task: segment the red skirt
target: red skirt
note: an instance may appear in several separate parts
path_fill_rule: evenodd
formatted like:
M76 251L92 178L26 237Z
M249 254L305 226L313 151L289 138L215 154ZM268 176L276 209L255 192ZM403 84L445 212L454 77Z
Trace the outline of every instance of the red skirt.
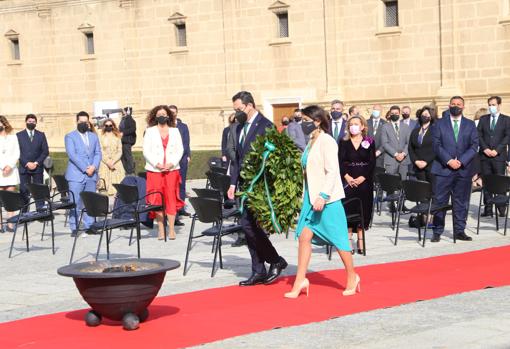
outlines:
M153 172L147 171L146 192L148 194L155 192L159 192L163 193L166 214L172 215L176 215L177 211L184 207L185 203L180 199L179 192L181 181L181 177L178 170L173 171L165 172ZM146 198L146 202L151 205L161 205L161 196L157 194L153 194Z

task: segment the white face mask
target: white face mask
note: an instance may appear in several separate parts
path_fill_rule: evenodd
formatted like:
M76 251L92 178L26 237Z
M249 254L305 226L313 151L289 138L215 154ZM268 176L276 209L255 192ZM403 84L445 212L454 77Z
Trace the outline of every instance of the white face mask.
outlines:
M493 105L489 106L489 110L492 115L496 115L498 111L497 108L497 106L491 106Z
M350 125L349 129L350 133L350 134L354 136L359 134L361 131L361 127L358 125Z

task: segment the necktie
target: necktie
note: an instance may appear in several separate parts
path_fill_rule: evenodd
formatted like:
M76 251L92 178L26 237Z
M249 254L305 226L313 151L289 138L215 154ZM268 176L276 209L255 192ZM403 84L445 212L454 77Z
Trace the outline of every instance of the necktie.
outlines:
M82 135L83 139L84 142L88 150L89 148L89 142L87 133L86 133Z
M30 131L29 133L29 137L31 142L33 141L33 131Z
M242 131L240 143L241 147L245 146L244 145L245 139L247 134L247 130L249 125L248 123L245 123L243 127L243 129Z
M420 132L418 137L418 141L420 145L422 144L424 135L426 131L427 130L422 128Z
M493 131L494 131L496 123L496 118L495 116L491 116L492 122L491 120L490 130Z
M458 138L459 130L458 120L453 120L454 122L453 130L454 132L455 141L457 142Z
M378 122L379 121L375 120L373 125L374 133L373 131L374 136L376 135L378 126Z
M399 128L398 123L393 124L395 125L395 130L397 138L398 140L399 136Z
M337 140L338 140L339 131L338 122L333 123L335 124L334 131L334 139Z

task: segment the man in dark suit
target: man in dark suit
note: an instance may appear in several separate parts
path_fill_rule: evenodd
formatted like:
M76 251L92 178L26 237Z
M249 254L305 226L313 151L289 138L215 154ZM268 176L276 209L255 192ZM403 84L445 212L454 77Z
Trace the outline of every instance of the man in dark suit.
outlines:
M403 107L402 108L402 115L401 124L406 124L409 128L411 132L414 128L418 127L418 123L417 120L411 118L411 109L409 106L405 106Z
M371 115L368 121L368 136L374 139L375 143L376 153L376 166L384 168L384 155L383 157L384 149L382 145L381 131L383 126L386 122L385 120L381 119L382 107L379 103L373 106L373 110Z
M332 100L331 105L330 113L331 119L329 125L329 129L328 133L339 143L343 138L345 134L345 129L347 122L347 116L343 114L343 110L344 106L343 102L339 100Z
M183 123L181 119L177 118L178 112L178 108L174 105L170 105L169 108L176 116L176 126L180 133L184 149L183 155L179 163L180 169L179 171L181 176L180 197L184 202L186 198L186 181L187 177L188 165L191 159L190 140L190 136L189 129L187 124ZM178 215L186 216L190 216L190 213L187 212L184 207L178 212ZM184 225L180 220L176 219L176 225L180 226Z
M28 114L25 119L26 125L26 129L17 133L17 136L20 149L19 169L20 181L20 192L22 195L26 205L29 201L29 191L26 184L32 183L43 184L43 162L49 154L49 151L46 137L44 133L35 129L37 124L37 117L33 114ZM45 204L42 202L36 202L36 208L39 209Z
M450 99L449 116L443 118L436 122L432 130L433 142L433 149L436 157L432 166L432 173L435 177L435 203L441 206L448 203L451 195L452 199L454 228L453 233L458 240L470 241L473 239L465 234L465 229L468 212L471 189L471 180L474 173L474 164L473 159L478 151L479 142L477 129L473 121L463 117L464 99L459 96L455 96ZM439 242L444 229L445 221L445 212L439 212L435 215L432 242Z
M121 159L126 175L135 175L135 166L133 157L132 152L132 147L136 142L136 122L132 116L132 109L133 108L129 107L124 108L124 113L119 125L119 130L122 135L121 139L122 145L122 155Z
M277 252L270 241L265 231L258 225L254 216L249 210L245 210L241 218L240 223L244 230L252 263L252 274L248 279L240 282L239 286L250 286L263 283L269 284L275 281L288 264ZM228 198L233 200L235 191L238 186L240 178L240 173L245 155L251 151L251 145L255 140L258 135L264 135L267 128L273 127L272 123L257 111L253 97L250 92L242 91L232 97L233 105L239 125L236 131L236 139L239 145L235 161L232 161L230 171L231 181L231 185L228 191ZM269 272L266 272L265 263L269 263L270 267Z
M481 162L481 171L482 175L496 174L501 175L505 175L506 165L506 161L508 157L507 147L510 140L510 118L500 113L500 108L502 100L500 96L493 96L488 99L488 105L490 113L481 117L478 126L479 143L480 147L479 151ZM485 206L482 216L492 216L492 206ZM497 207L501 217L505 215L505 207ZM490 196L490 195L485 190L484 195L484 204Z

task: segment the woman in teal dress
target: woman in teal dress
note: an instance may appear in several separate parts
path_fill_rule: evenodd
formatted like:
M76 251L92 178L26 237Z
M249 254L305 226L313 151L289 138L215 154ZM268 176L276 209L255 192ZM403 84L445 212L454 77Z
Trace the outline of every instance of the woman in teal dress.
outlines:
M305 175L305 190L302 209L296 230L296 237L299 241L298 260L298 269L292 290L284 295L287 298L296 298L304 289L308 296L309 284L306 274L311 256L311 244L322 245L330 244L336 247L347 272L347 281L343 295L354 295L359 288L360 280L359 276L355 273L348 234L347 222L341 199L345 197L340 175L338 156L338 146L335 140L327 134L329 123L325 112L321 107L314 105L303 109L302 113L312 119L313 123L310 141L305 150L302 157L302 163Z

